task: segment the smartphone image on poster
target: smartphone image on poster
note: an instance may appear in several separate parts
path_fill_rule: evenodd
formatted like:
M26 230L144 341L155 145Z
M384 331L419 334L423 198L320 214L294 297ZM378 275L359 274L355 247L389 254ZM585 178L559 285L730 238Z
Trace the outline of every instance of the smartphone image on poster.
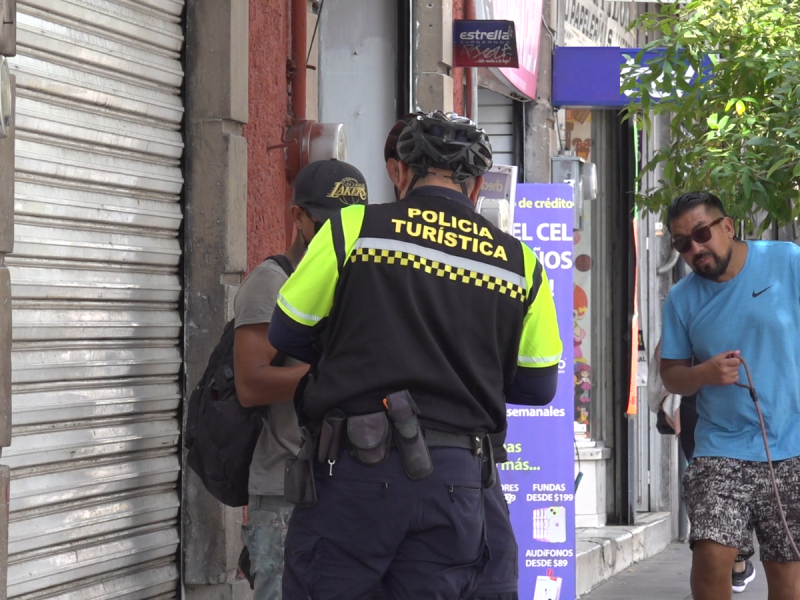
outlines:
M566 511L565 507L552 506L547 508L537 509L533 511L533 538L538 541L550 543L566 543Z
M546 536L549 542L554 543L566 543L566 511L565 507L549 507L547 510L547 532Z
M541 575L537 576L534 592L533 600L560 600L560 596L562 584L562 578L554 576L553 569L548 569L546 575Z

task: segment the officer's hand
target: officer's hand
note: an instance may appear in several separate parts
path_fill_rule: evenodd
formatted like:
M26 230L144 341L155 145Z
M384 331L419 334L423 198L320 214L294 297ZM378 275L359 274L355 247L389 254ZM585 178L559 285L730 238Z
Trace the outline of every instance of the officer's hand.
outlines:
M721 386L735 384L739 379L739 368L741 364L739 357L740 351L726 351L711 358L702 365L705 371L706 385L716 385Z

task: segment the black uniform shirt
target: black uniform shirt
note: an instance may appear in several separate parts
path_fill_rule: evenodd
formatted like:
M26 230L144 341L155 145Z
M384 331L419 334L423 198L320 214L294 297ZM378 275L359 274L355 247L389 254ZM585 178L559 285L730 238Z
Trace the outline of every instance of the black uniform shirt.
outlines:
M382 411L382 399L389 393L408 388L419 407L423 424L431 428L459 432L496 432L506 429L504 389L512 380L518 366L533 368L557 365L561 354L554 304L545 274L531 250L475 213L470 198L447 188L425 186L413 191L402 201L390 204L349 207L321 229L297 271L282 289L277 306L294 329L325 328L325 345L318 365L316 382L307 393L303 409L310 420L318 420L336 406L350 415Z

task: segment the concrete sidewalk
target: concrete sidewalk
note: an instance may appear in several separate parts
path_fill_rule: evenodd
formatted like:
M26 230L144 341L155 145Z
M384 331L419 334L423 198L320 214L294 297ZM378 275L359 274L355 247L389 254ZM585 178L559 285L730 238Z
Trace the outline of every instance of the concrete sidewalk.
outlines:
M637 517L637 524L621 526L616 525L593 528L583 528L576 530L576 591L579 596L587 593L603 582L620 573L634 564L652 557L656 555L669 545L672 539L671 518L670 513L640 513Z
M636 600L640 599L667 600L691 600L689 577L691 565L691 552L687 543L672 543L665 550L650 558L635 564L614 576L587 594L580 596L581 600ZM767 586L762 564L755 559L753 563L756 569L756 579L747 586L745 593L733 594L734 600L765 600L767 596Z

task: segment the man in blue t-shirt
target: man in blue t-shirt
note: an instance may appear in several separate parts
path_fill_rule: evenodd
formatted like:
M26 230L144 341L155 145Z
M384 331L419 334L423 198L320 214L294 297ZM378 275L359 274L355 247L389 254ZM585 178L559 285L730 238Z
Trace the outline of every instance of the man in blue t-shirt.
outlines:
M692 588L694 600L718 600L731 598L731 568L739 550L753 552L751 532L755 529L769 586L770 600L795 600L800 597L800 568L778 515L757 413L748 391L733 384L747 381L739 356L747 360L760 401L779 490L793 538L800 540L800 378L797 367L800 362L800 247L788 242L745 242L735 239L733 224L716 195L695 191L675 199L668 210L668 224L674 247L695 271L672 288L663 309L661 373L666 389L683 396L697 393L698 419L694 457L684 478L684 494L691 525L690 543L693 551Z

